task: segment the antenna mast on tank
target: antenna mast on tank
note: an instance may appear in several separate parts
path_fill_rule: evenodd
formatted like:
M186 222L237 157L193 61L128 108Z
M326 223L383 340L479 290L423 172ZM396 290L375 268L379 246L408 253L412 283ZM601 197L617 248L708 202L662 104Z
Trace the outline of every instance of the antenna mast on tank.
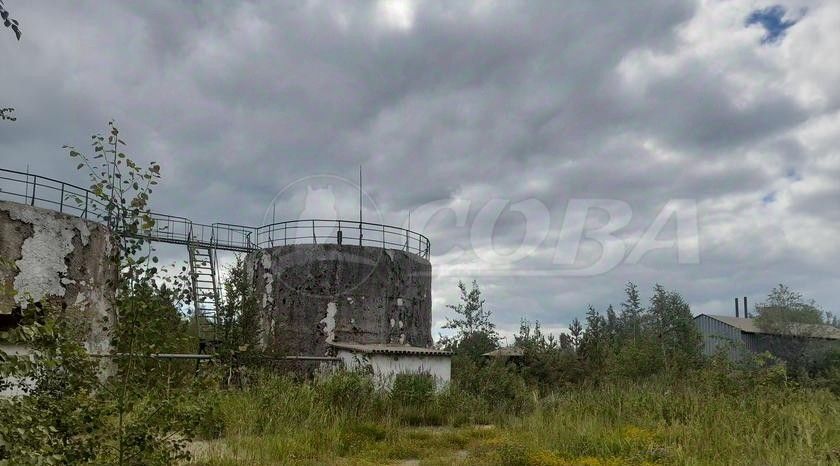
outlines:
M409 242L409 234L411 227L411 211L409 208L408 212L408 216L407 229L405 229L405 243L404 247L406 251L409 251L410 247Z

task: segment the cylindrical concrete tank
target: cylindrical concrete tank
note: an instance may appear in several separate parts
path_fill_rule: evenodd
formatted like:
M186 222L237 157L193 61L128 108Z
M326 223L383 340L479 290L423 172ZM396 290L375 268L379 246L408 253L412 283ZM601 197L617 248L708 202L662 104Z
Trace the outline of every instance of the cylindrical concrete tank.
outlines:
M431 266L429 261L413 253L377 247L329 244L300 244L265 249L248 254L246 259L255 287L261 311L261 340L266 350L289 355L325 355L330 342L397 344L425 347L432 346L431 325Z
M109 230L102 225L50 210L12 202L0 201L0 289L8 291L0 293L0 329L14 326L21 310L33 305L60 312L75 326L88 351L94 353L106 353L110 348L111 329L114 321L112 304L115 269L109 258L111 247Z

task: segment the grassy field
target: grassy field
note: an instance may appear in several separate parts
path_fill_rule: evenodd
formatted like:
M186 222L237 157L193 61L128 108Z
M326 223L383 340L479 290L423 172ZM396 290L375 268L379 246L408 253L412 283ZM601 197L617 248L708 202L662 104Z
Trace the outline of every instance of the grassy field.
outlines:
M609 383L594 387L569 389L543 398L529 393L523 403L497 405L454 390L436 396L411 386L389 395L376 393L360 376L343 375L317 383L297 383L287 379L269 379L250 390L218 393L216 417L218 438L194 443L195 463L207 465L266 464L421 465L603 465L702 464L791 465L840 464L840 398L828 392L750 381L730 384L705 378L701 375L679 382Z

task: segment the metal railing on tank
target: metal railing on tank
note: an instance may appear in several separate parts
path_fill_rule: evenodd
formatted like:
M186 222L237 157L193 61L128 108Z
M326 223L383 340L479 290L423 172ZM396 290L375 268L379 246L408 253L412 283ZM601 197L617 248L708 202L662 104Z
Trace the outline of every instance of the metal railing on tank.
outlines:
M402 250L428 259L430 251L430 243L427 237L419 233L399 227L381 224L348 220L304 219L276 223L256 228L255 243L256 247L261 248L300 244L342 244L377 247Z
M84 219L98 221L104 221L107 210L106 205L88 190L84 188L47 177L19 171L4 169L0 169L0 199L5 199L27 205L55 210L59 212L77 216Z
M430 254L430 243L427 237L419 233L399 227L381 224L348 220L309 219L280 222L257 227L224 223L202 224L193 222L188 218L158 213L150 213L153 223L150 228L130 233L131 236L167 243L195 245L230 251L247 252L260 248L297 244L344 244L386 248L406 251L428 259ZM108 209L106 203L87 189L47 177L24 172L0 168L0 199L52 210L105 224Z

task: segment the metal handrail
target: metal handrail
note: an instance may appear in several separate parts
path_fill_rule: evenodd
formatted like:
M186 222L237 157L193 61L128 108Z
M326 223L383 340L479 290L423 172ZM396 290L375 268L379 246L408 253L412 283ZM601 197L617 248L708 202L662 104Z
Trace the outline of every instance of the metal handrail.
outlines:
M346 244L404 250L428 259L430 252L430 241L426 236L404 228L382 224L349 220L306 219L280 222L256 227L224 223L203 224L193 222L188 218L152 212L151 217L154 222L151 228L132 233L131 236L164 243L187 244L232 251L247 252L262 248L284 245L315 243ZM42 207L77 216L86 220L105 222L108 206L87 189L47 177L18 171L0 168L0 197L32 206Z
M87 189L55 179L34 174L0 168L0 195L31 206L47 207L62 213L68 212L84 219L104 221L107 206L103 203Z
M297 244L321 244L325 243L370 246L378 246L389 249L399 249L428 258L431 243L425 235L399 227L383 224L350 220L308 219L301 219L274 223L256 228L255 241L256 248L263 248Z
M255 247L252 242L252 238L256 235L256 228L243 225L233 224L217 222L212 224L211 227L213 229L215 242L217 244L230 244L235 243L240 244L244 244L249 248L254 249Z

